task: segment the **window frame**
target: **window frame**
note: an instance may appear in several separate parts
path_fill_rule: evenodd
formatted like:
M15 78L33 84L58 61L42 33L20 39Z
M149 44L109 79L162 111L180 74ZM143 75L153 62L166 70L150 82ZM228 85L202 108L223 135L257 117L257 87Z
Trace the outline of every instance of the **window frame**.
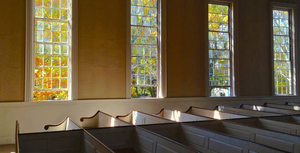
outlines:
M206 97L215 98L219 98L234 97L238 96L238 73L234 70L239 68L238 67L238 45L234 45L239 43L238 42L238 29L237 25L238 25L237 19L238 21L237 15L238 1L236 0L206 0L205 3L204 16L205 14L204 21L205 19L204 25L205 31L204 29L205 35L204 33L205 39L204 37L205 45L205 55L206 63L205 67L206 73L206 81L205 79L206 87ZM222 86L210 86L209 83L209 59L210 61L209 54L209 35L208 22L209 24L208 17L208 4L225 5L229 6L229 17L228 22L229 20L229 25L228 29L230 45L230 76L231 85L229 86L231 95L230 96L218 97L210 96L211 89L215 87L224 87Z
M296 12L296 4L288 3L272 2L271 5L270 14L271 18L270 22L271 28L271 58L272 64L271 62L272 70L272 95L275 96L281 97L288 96L288 97L293 96L297 96L298 94L298 86L299 88L298 81L298 66L297 51L297 39L296 35L297 31L296 26L297 28ZM290 50L290 54L291 74L292 83L291 87L292 93L288 95L279 94L275 94L275 88L274 61L274 43L273 38L274 40L273 25L273 10L279 10L288 11L289 13L289 24L290 28L289 30Z
M26 0L26 33L25 56L25 87L24 92L25 90L24 98L25 102L33 102L34 81L35 75L34 76L35 65L34 61L35 57L34 48L35 50L35 44L34 40L35 36L34 31L35 33L35 26L34 22L35 14L35 0ZM70 34L71 42L70 41L69 65L68 90L69 93L68 100L78 100L78 0L72 0L72 10L71 17L72 22ZM55 100L46 100L49 101L57 101ZM58 100L61 101L63 100Z
M166 47L167 49L166 40L166 0L157 0L158 15L158 19L157 24L158 30L157 34L158 36L158 42L157 47L158 45L157 66L158 77L157 84L158 89L157 92L157 97L155 98L150 98L153 99L166 98L167 96L167 75L166 70L167 62ZM131 2L130 0L126 0L126 99L150 99L148 98L131 98Z

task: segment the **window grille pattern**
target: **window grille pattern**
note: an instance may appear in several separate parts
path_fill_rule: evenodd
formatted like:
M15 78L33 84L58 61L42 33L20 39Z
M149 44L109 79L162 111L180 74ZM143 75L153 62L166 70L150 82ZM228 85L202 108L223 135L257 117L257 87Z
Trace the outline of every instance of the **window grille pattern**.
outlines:
M70 40L71 14L71 0L35 0L34 29L34 56L35 60L34 62L35 66L34 73L35 74L34 81L33 101L50 100L67 100L69 92L69 79L70 71L69 67L70 57L70 46L71 38Z
M231 52L230 37L229 6L225 5L209 4L208 7L208 28L209 32L208 36L209 44L209 80L210 96L213 97L231 96Z
M290 46L291 48L290 39L290 26L289 11L281 10L273 10L273 33L274 65L274 78L275 94L278 95L291 95L292 93L292 84L293 78L292 80L291 61L291 55Z
M158 54L159 50L158 41L158 0L131 0L131 98L150 98L157 97L158 85Z

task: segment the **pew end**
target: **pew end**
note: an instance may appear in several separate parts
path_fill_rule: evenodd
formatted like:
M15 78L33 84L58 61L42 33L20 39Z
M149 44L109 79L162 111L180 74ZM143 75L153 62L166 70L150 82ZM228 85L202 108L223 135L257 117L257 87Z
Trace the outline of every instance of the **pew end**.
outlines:
M163 118L164 114L163 116L164 112L164 109L166 108L162 108L159 112L155 114L155 115Z
M123 115L116 116L116 118L121 120L130 124L132 124L132 113L135 111L136 113L136 110L132 110L127 114L122 116Z
M45 125L44 128L45 130L50 132L57 131L63 131L76 130L81 129L80 126L79 126L75 123L68 117L66 117L63 121L57 124L53 124Z
M87 129L95 128L106 127L124 126L126 126L130 125L130 124L116 118L99 110L93 116L89 117L84 117L80 118L81 126L82 128Z

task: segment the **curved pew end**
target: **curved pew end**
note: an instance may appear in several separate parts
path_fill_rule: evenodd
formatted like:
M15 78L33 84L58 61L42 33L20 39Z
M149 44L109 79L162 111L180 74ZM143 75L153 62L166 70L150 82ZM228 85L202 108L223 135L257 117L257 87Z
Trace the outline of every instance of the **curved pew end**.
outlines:
M68 122L69 118L70 117L66 117L64 120L57 124L45 125L44 128L46 130L53 131L61 131L66 130L66 123ZM49 129L50 127L50 130Z
M57 124L47 125L44 126L44 129L48 131L63 131L74 130L81 129L80 126L79 126L75 123L68 117L66 117L63 121Z
M131 125L127 123L114 117L99 110L93 116L89 117L84 117L80 118L81 126L82 128L87 129L95 128L106 127L124 126L126 126Z
M164 109L166 108L162 108L160 111L153 115L155 115L163 118L164 114L163 116L164 112Z
M116 116L116 118L121 120L127 123L132 124L132 112L136 110L131 110L128 114L124 115L120 115Z

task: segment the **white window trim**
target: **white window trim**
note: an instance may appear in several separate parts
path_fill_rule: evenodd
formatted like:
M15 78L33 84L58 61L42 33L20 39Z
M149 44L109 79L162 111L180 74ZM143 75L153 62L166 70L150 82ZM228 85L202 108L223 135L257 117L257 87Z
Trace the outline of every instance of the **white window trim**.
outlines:
M159 48L158 61L158 92L158 97L156 98L166 98L167 96L167 55L166 50L167 52L166 35L167 35L166 30L166 0L158 0L159 4L158 5L159 13L160 13L158 17L158 39L159 43L158 44ZM126 99L131 99L131 2L130 0L126 0ZM138 99L140 98L135 98ZM141 98L144 99L146 98Z
M204 16L204 33L205 39L204 37L205 49L205 72L206 78L205 82L206 90L206 97L210 97L210 93L209 78L209 48L208 31L209 33L208 26L208 4L230 5L231 21L231 26L229 34L230 33L232 34L231 43L231 53L230 62L231 70L230 74L231 86L231 96L227 96L230 97L234 97L239 96L239 92L238 86L239 88L238 77L238 72L234 70L238 69L238 40L238 15L237 17L238 11L238 0L205 0L205 4L204 11L205 11ZM211 97L212 98L227 98L225 97Z
M33 35L34 29L34 16L35 0L27 0L26 3L26 28L25 61L25 102L29 102L33 101L34 79L34 54L33 49L35 48L34 45L34 33ZM70 92L69 100L77 100L78 98L78 0L72 0L72 29L71 36L72 38L70 52L70 70L69 72L71 75L69 82L69 94Z
M298 93L300 84L299 86L298 68L298 59L295 57L298 57L297 48L297 35L296 37L297 31L297 20L296 4L289 3L271 2L271 7L270 11L271 17L270 21L271 29L271 52L272 80L272 95L281 97L288 96L296 96L300 93ZM290 55L292 56L291 60L291 64L292 68L291 67L292 81L292 94L290 95L276 95L275 93L274 74L274 52L273 33L273 11L274 9L278 9L287 10L290 12L290 29L292 29L290 39L292 47L290 49Z

